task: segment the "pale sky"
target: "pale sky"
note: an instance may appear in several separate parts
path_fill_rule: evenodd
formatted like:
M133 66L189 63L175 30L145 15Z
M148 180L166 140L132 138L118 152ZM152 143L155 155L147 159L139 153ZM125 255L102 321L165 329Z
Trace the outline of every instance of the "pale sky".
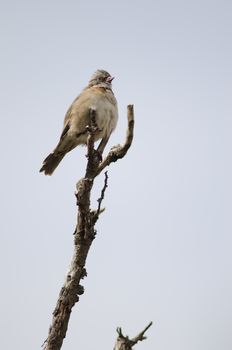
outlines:
M83 282L85 293L73 310L63 350L113 349L116 337L116 327L121 326L125 334L134 336L152 320L154 324L147 333L148 339L134 347L139 350L230 350L232 346L232 273L231 239L232 227L232 170L231 161L232 101L231 97L232 85L232 5L231 1L170 1L64 1L1 1L1 80L2 159L1 220L1 287L0 310L1 347L5 350L39 349L46 337L59 291L63 283L73 250L73 231L76 223L75 184L84 174L86 161L84 148L75 149L62 162L51 178L38 173L43 159L55 147L60 134L65 113L70 104L85 86L93 72L98 68L107 70L114 76L113 87L119 106L119 118L118 127L109 141L108 148L123 142L126 129L126 107L130 102L135 105L135 139L127 156L109 168L109 186L103 203L107 210L97 223L98 234L90 252L87 263L88 276ZM91 206L95 207L104 179L101 175L97 181Z

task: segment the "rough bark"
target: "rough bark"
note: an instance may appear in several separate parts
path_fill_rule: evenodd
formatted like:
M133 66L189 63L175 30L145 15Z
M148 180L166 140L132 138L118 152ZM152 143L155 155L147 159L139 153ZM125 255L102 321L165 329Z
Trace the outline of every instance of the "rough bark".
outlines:
M90 208L90 198L91 190L93 186L95 177L99 175L107 166L121 158L124 157L131 145L133 137L134 121L133 105L127 106L128 128L125 142L123 146L117 146L112 149L103 161L100 160L99 154L94 148L94 135L98 130L95 120L95 111L90 109L91 119L91 125L86 128L89 134L87 145L87 165L85 175L77 184L76 200L78 208L76 228L74 234L74 251L69 270L66 276L65 282L60 291L54 312L52 322L49 331L48 336L43 345L43 350L60 350L66 334L71 312L73 307L79 300L79 296L84 293L84 288L79 282L87 275L85 265L87 256L92 243L96 235L95 225L102 210L101 205L107 186L108 175L105 171L105 179L103 188L98 203L98 207L95 211Z

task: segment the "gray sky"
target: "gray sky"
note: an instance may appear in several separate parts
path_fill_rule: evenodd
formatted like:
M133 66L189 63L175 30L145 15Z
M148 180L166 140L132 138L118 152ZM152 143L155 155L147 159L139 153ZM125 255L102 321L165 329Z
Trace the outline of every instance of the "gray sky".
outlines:
M2 153L1 190L1 258L0 271L2 280L1 293L1 347L6 350L39 349L47 335L53 309L71 257L76 213L74 193L77 180L83 175L85 166L85 148L76 149L65 158L51 178L38 174L41 162L57 143L65 113L71 102L86 84L91 74L98 68L105 69L115 76L113 87L119 104L120 120L107 148L124 141L126 125L126 105L134 102L136 119L135 140L126 158L109 168L109 185L104 204L108 208L97 224L98 233L87 262L88 277L83 281L86 291L72 313L69 329L62 349L68 350L101 348L112 349L116 336L115 327L122 326L125 333L133 336L152 319L155 325L148 331L148 339L137 345L137 349L178 350L228 350L232 348L231 326L232 322L231 234L232 230L231 214L232 202L231 132L232 124L231 110L232 62L231 24L232 6L230 1L164 1L100 1L95 2L65 1L10 1L1 2L1 114L2 126L1 149ZM99 177L93 196L93 207L103 182L103 177Z

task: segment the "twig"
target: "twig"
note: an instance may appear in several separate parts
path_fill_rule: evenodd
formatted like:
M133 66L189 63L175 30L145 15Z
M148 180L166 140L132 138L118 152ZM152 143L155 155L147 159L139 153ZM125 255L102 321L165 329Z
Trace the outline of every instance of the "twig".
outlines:
M153 323L151 321L145 328L142 332L140 332L137 336L132 339L131 338L131 342L134 344L132 346L136 344L139 341L145 340L147 337L144 336L145 332L150 328Z
M99 199L98 200L98 205L97 211L96 213L98 217L101 211L101 205L104 198L105 193L106 189L108 186L108 175L107 171L103 174L105 174L104 186L101 192L101 195Z

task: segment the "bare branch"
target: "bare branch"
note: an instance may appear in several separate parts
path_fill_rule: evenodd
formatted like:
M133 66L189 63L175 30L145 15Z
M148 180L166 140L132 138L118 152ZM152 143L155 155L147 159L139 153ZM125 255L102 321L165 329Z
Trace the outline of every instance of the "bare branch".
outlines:
M98 217L102 209L101 208L102 201L103 201L106 189L108 186L108 174L106 170L105 175L104 186L101 192L101 195L99 199L98 200L98 204L97 215Z
M146 338L144 335L147 330L151 327L152 323L151 321L146 328L135 337L131 339L130 340L128 336L124 336L120 327L117 328L118 337L115 345L114 350L132 350L132 347L139 341L145 340Z
M132 346L136 344L139 341L141 341L147 338L144 335L146 331L150 328L153 323L151 321L145 328L142 332L140 332L137 336L132 339L131 338L131 342L134 344Z

